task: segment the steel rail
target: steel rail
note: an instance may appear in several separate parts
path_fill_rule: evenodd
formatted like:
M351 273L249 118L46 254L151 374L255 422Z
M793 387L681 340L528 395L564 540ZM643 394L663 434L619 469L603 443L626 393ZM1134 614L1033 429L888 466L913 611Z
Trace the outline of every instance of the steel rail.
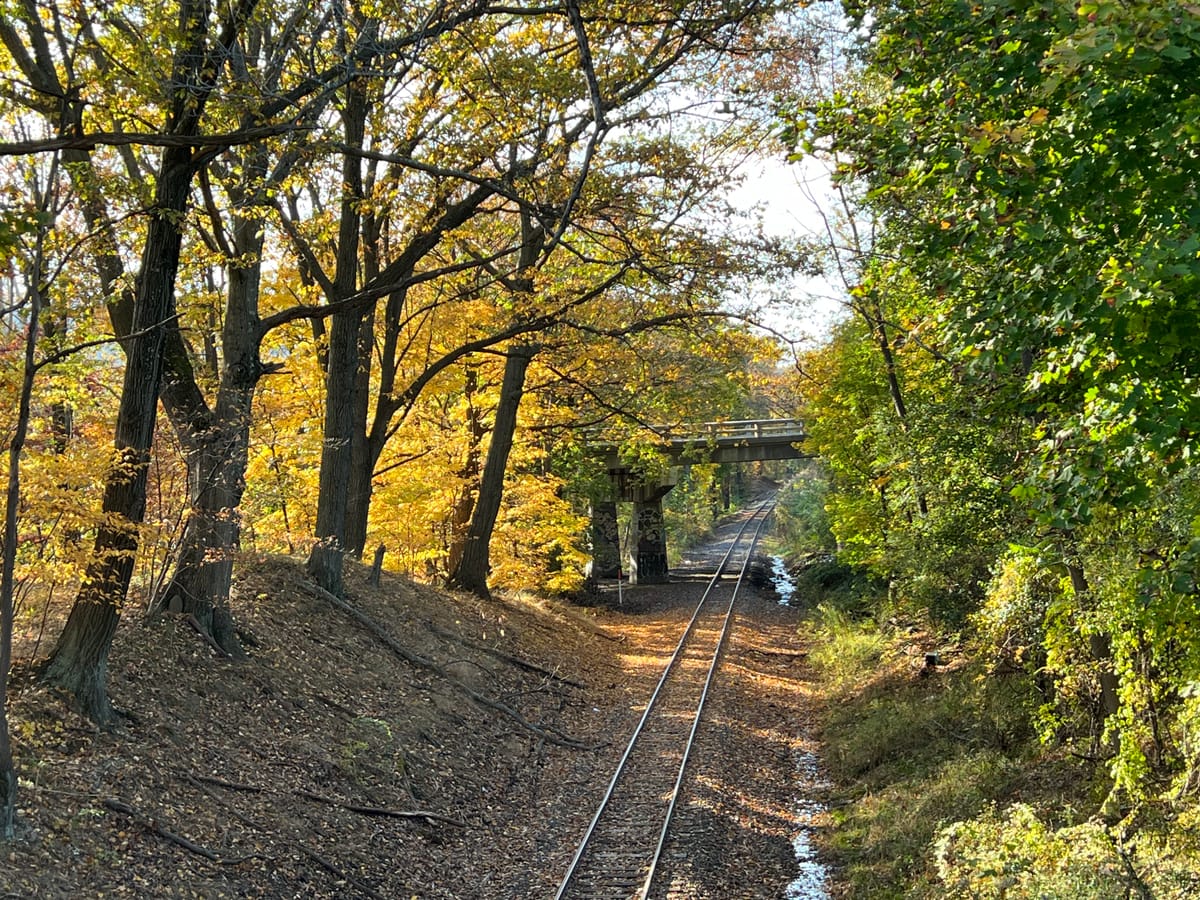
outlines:
M761 534L774 508L774 500L757 526L732 592L701 695L697 703L691 729L686 743L657 844L643 885L638 895L638 900L646 900L653 884L686 772L687 766L699 727L707 697L719 665L722 650L728 634L738 593L744 581Z
M766 510L759 523L739 577L739 586L753 553L753 548L774 504L773 498L762 503L745 521L735 536L702 595L655 687L619 761L605 793L582 838L555 895L555 900L562 900L574 879L599 823L610 802L637 743L671 673L675 670L681 654L710 595L720 582L726 566L741 542L743 536L751 524ZM717 645L718 652L727 630L732 607L731 600ZM684 751L685 763L697 726L693 721L692 731ZM706 694L715 667L716 653L703 690ZM655 863L661 851L662 839L655 855ZM644 898L648 884L638 896ZM738 588L735 584L734 598Z

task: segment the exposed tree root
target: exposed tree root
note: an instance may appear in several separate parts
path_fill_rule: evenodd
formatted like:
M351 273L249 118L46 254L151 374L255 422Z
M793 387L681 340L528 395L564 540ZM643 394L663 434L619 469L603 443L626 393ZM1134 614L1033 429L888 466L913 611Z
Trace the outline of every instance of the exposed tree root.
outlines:
M139 812L124 802L114 798L107 798L101 801L102 805L109 810L126 816L145 829L182 848L215 863L226 864L234 864L245 861L248 857L231 860L222 859L217 853L167 829L160 825L153 819Z
M564 736L557 732L529 722L516 710L501 702L482 695L449 673L434 661L412 651L395 640L383 626L348 602L311 582L299 581L296 585L311 595L327 602L350 617L367 630L397 656L408 663L436 674L481 706L497 711L510 718L523 728L558 746L584 750L598 750L606 744L591 744L575 738Z
M194 786L205 783L236 791L248 793L265 793L272 794L289 793L295 796L333 806L363 815L395 818L424 819L431 822L440 822L459 827L468 827L464 821L432 811L422 810L405 810L348 803L303 789L293 789L284 791L243 783L231 782L217 777L190 774L185 776Z
M233 806L204 786L201 782L207 782L235 790L262 794L266 790L252 785L238 784L214 777L185 774L183 779L220 806L245 825L263 833L272 834L271 830L243 814ZM302 854L339 880L354 887L358 892L374 900L386 900L369 886L334 864L299 840L295 840L294 844Z
M569 686L583 689L587 688L585 684L565 677L525 659L511 655L495 648L454 633L432 623L426 623L426 627L434 634L462 645L485 653L495 658L532 673L542 675L550 679Z
M325 869L336 878L351 885L361 893L373 900L387 900L383 896L358 879L340 868L314 851L302 844L298 844L298 849L307 857Z
M207 642L217 655L223 658L232 658L232 654L227 651L203 626L196 617L195 615L189 612L184 614L184 619L193 629L197 634Z
M418 818L427 820L431 822L440 822L463 828L467 827L464 821L430 811L418 810L413 811L369 806L347 803L312 792L300 789L296 789L290 793L303 798L333 806L363 815L396 818Z

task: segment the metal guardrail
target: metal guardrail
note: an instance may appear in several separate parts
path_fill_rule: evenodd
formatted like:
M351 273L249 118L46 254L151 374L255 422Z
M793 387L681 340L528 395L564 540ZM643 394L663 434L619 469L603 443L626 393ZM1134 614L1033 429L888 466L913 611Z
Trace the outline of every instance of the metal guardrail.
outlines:
M663 440L679 443L731 440L767 440L776 441L785 439L802 440L806 437L803 422L798 419L732 420L694 424L651 426L646 427ZM614 446L614 442L604 437L602 428L584 429L585 439L597 446Z
M792 437L801 438L805 436L803 424L799 419L768 419L766 420L734 420L682 426L678 429L665 428L658 432L663 436L671 440L703 440L716 439L751 440L755 439Z

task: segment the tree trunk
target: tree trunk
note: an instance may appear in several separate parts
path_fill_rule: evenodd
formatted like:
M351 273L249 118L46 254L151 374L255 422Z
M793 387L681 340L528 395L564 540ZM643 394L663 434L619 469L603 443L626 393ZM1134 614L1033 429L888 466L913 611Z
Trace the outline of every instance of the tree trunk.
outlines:
M137 550L136 528L145 510L145 469L159 394L193 461L196 445L210 436L211 416L188 359L184 339L170 314L175 311L174 285L182 239L180 225L197 165L190 149L177 148L163 154L136 293L120 286L124 272L113 225L103 204L89 150L67 149L64 156L82 201L85 219L101 241L96 263L107 298L109 315L126 355L126 385L121 397L116 442L122 462L133 465L133 472L110 471L104 510L120 506L109 519L111 534L97 534L95 553L67 625L45 675L74 691L82 707L90 708L104 721L110 716L104 662L132 571L132 559ZM220 59L228 47L208 47L211 8L206 4L181 0L178 14L185 31L173 62L172 83L178 86L168 116L168 133L184 136L198 133L200 119L220 71ZM63 128L72 134L83 131L83 103L67 103ZM220 40L230 42L252 9L252 3L224 23ZM102 599L92 611L77 607L89 595ZM197 607L190 611L206 622L222 618ZM231 623L214 628L214 637L234 632ZM126 555L127 563L105 558L114 552ZM95 635L83 635L83 629L95 629Z
M155 608L191 614L207 634L232 658L244 657L229 605L234 559L240 543L241 521L238 510L244 490L248 451L248 423L247 419L223 422L206 435L208 440L189 454L188 463L192 507L185 523L180 552L172 577L155 604Z
M353 414L355 419L353 435L350 489L346 517L346 550L354 559L361 560L365 550L374 480L374 469L379 457L372 449L367 431L371 391L371 381L375 334L375 310L373 306L365 311L359 329L358 365ZM370 283L380 272L381 235L382 222L371 207L364 212L361 233L363 283ZM365 196L372 193L378 171L371 166L363 191Z
M359 330L356 377L353 408L354 419L349 491L346 516L346 550L352 558L361 560L366 544L370 504L373 491L374 469L378 457L373 456L366 432L369 408L371 364L375 316L370 309L363 315Z
M8 471L0 565L0 839L11 842L15 835L15 816L18 783L8 722L8 689L11 666L15 606L15 575L21 493L20 475L21 456L28 432L36 367L35 357L42 304L40 295L42 274L36 270L30 295L28 330L25 339L23 374L17 416L8 448Z
M459 568L467 538L468 527L472 518L479 488L482 439L486 433L481 411L474 401L478 386L478 370L472 363L466 369L464 385L464 398L466 405L468 444L466 458L458 473L462 483L451 510L450 539L447 549L446 573L448 577Z
M536 351L528 345L510 349L507 357L491 441L486 459L478 496L461 559L449 580L451 585L484 598L490 597L487 582L490 567L489 550L490 540L502 500L504 479L515 433L518 412L523 393L527 369Z
M876 298L873 314L859 308L875 339L884 363L885 375L891 400L902 430L906 433L910 430L907 407L904 398L882 308ZM915 486L919 514L923 517L928 516L928 504L924 489L918 481Z
M172 577L154 603L154 609L192 614L202 629L229 655L236 658L244 656L228 604L234 558L240 535L239 505L242 493L247 444L240 434L227 434L224 428L217 428L208 436L214 439L188 455L188 466L193 504L184 527L180 550ZM240 441L238 450L225 446Z
M1112 655L1111 636L1105 632L1089 634L1089 654L1100 664L1099 684L1101 692L1100 699L1100 720L1101 724L1119 710L1119 679L1112 665ZM1067 567L1077 602L1086 601L1090 593L1090 586L1080 565L1068 562Z
M400 290L390 294L385 305L383 329L384 335L373 420L368 424L367 411L370 404L364 396L356 405L355 412L363 417L355 426L356 442L352 452L356 454L351 475L352 481L346 524L348 539L361 552L365 548L373 486L374 471L389 436L391 418L395 397L398 362L397 353L401 315L406 299L406 291ZM369 388L369 381L360 380L359 384ZM356 441L360 434L363 442Z
M174 292L182 239L181 226L194 170L189 148L171 148L164 152L142 258L132 332L126 342L128 352L115 432L115 458L107 473L102 509L105 517L96 537L91 561L62 634L45 670L45 680L71 692L83 713L102 726L111 722L112 710L107 693L107 657L130 582L138 545L137 530L145 515L148 456L154 432L165 333L176 313Z
M219 646L233 658L244 657L229 607L233 562L240 543L240 503L244 493L253 397L262 368L259 358L258 302L261 279L261 254L264 242L261 219L242 214L235 219L233 238L234 259L229 266L228 300L222 336L224 363L215 412L208 430L186 435L190 511L185 524L180 553L172 578L155 603L155 608L190 613Z
M421 374L402 388L397 385L399 366L406 350L400 344L400 335L404 322L407 287L389 293L384 312L383 330L384 334L374 412L368 425L369 402L365 396L356 403L356 414L360 416L354 441L362 435L366 442L361 448L355 443L356 460L347 519L347 542L360 555L365 547L375 468L394 430L393 419L398 413L402 415L435 375L466 354L466 348L460 347L449 351L427 366ZM495 190L490 185L476 187L465 199L449 204L431 227L413 236L396 259L387 266L386 281L399 282L412 275L418 263L437 246L443 235L466 222ZM372 258L368 253L366 271L372 271ZM369 388L369 377L361 380L365 390ZM373 261L377 270L377 255Z
M353 404L357 367L358 328L361 315L347 312L334 315L329 327L329 368L326 381L327 390L324 433L319 480L316 531L317 542L312 549L307 566L308 574L326 591L340 597L342 593L342 573L345 548L345 531L353 461L353 435L354 427Z
M350 492L356 425L354 412L359 366L359 337L363 314L360 309L352 308L332 315L329 328L324 435L319 480L315 543L308 560L307 571L319 586L336 596L342 596L348 498ZM333 301L351 297L356 288L363 184L360 162L355 155L348 153L343 160L343 189ZM367 102L362 85L352 84L348 86L343 116L347 147L361 147L364 137Z

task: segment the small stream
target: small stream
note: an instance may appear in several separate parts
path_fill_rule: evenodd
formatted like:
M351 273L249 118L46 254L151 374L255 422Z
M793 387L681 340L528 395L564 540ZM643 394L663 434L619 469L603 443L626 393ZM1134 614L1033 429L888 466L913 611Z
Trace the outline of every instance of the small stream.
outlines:
M829 872L818 856L812 840L818 818L828 810L825 804L807 796L827 789L827 783L822 776L817 757L808 750L796 752L795 758L798 780L802 794L795 803L795 822L798 829L791 840L797 863L797 873L784 892L785 900L829 900L828 882Z
M783 558L779 556L771 556L771 577L781 605L788 606L795 593L795 586L787 569Z
M794 820L797 830L791 839L797 865L797 876L788 884L784 894L785 900L829 900L830 894L828 889L829 873L817 854L813 839L819 817L827 811L826 804L814 798L828 790L828 783L822 774L818 757L809 750L799 750L794 754L799 795L794 804ZM778 556L771 556L771 577L781 605L789 605L795 593L795 586L782 558Z

